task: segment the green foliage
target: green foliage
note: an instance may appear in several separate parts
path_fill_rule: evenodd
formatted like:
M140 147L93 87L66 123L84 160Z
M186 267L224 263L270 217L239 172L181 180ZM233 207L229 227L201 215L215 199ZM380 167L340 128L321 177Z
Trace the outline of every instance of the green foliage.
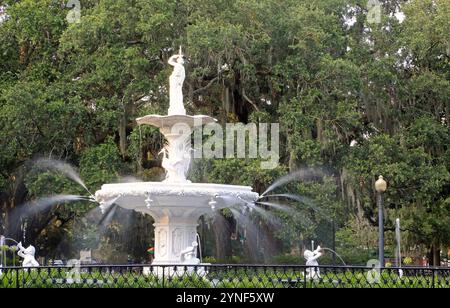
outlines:
M278 178L303 166L327 169L326 176L312 181L300 181L277 189L277 193L289 193L308 198L308 202L283 202L294 210L294 214L266 208L282 222L282 228L267 228L286 253L305 245L312 239L330 246L332 242L332 225L337 228L338 250L350 260L355 249L354 262L360 263L373 248L373 238L368 245L359 235L372 236L377 214L374 182L381 173L389 183L385 195L386 227L391 227L395 218L401 218L407 244L422 249L450 244L449 211L450 164L448 27L449 3L443 0L384 1L381 24L368 24L364 1L325 0L321 1L295 0L182 0L112 0L82 1L81 23L70 24L65 20L68 10L60 1L44 0L7 1L5 13L7 17L0 25L0 232L21 236L16 222L3 221L22 203L53 194L86 194L82 187L57 172L36 169L32 162L37 157L60 159L75 165L89 189L93 192L104 183L117 181L120 176L132 173L145 180L160 180L163 175L159 153L164 141L154 128L136 126L135 118L149 114L165 114L168 106L167 81L170 71L167 60L181 44L189 60L186 67L185 104L189 114L207 114L216 117L220 123L232 122L281 123L280 166L272 170L261 169L261 159L207 159L194 161L189 177L192 181L249 185L260 194ZM96 247L101 240L83 217L94 206L79 202L72 205L58 203L50 214L34 217L29 237L44 246L68 252L71 240L76 247ZM402 23L393 16L398 8L407 16ZM106 238L102 245L129 248ZM221 213L231 220L232 212L224 209ZM344 23L352 16L356 21L352 26ZM83 229L89 234L83 239Z
M289 255L283 254L285 255L278 255L274 257L273 258L272 262L275 264L300 265L304 265L305 263L305 259L300 256L294 255Z
M108 138L105 143L87 149L81 154L80 163L80 173L82 177L86 181L86 185L92 189L99 189L102 184L117 181L120 171L124 170L124 165L120 157L120 154L117 146L111 138Z
M411 257L406 257L403 259L403 263L406 265L408 265L412 264L413 261Z

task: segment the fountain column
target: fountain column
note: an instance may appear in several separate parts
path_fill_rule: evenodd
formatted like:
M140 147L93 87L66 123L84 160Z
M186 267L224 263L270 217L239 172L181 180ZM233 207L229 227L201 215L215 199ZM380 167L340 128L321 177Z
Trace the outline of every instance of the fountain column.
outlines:
M175 264L180 263L180 252L187 247L191 246L194 241L196 241L197 226L197 222L175 223L161 221L159 221L154 223L155 229L155 257L152 263L156 265L169 264Z
M153 261L154 265L173 264L179 264L181 261L181 252L188 247L192 246L193 242L196 242L197 227L200 216L206 213L211 213L211 208L208 203L208 197L192 196L183 196L180 198L171 198L167 204L165 201L163 207L157 200L161 201L160 198L155 198L154 205L138 210L152 216L155 221L154 225L155 229L154 237L155 243L155 257Z

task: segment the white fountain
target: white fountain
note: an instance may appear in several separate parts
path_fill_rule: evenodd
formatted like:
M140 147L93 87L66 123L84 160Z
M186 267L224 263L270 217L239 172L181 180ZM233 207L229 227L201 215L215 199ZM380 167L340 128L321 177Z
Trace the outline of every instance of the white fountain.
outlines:
M116 204L124 208L151 215L155 222L155 257L152 265L179 264L188 264L195 265L201 263L196 256L197 238L196 240L198 220L201 215L211 213L215 210L258 200L258 193L252 192L252 187L244 186L192 183L186 178L191 160L191 133L194 128L217 121L212 117L201 115L191 116L187 115L184 107L182 89L185 76L184 59L180 47L180 53L169 58L169 64L175 67L170 77L170 105L167 116L151 115L136 119L139 125L146 124L158 127L167 140L167 144L162 151L163 156L162 165L166 172L166 179L162 182L145 182L110 184L103 185L101 189L95 193L96 200L100 202L102 211L113 199Z

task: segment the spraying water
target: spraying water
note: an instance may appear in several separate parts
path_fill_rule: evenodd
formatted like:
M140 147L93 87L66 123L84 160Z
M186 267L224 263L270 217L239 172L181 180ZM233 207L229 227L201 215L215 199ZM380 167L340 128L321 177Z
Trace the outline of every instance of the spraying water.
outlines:
M51 169L56 170L62 173L72 180L79 184L81 186L88 192L91 197L93 197L93 195L86 186L84 182L81 179L79 175L73 167L69 164L61 161L50 159L40 159L36 161L36 165L41 168Z
M67 195L61 194L63 195L58 195L47 197L41 198L37 200L25 203L18 207L14 209L12 215L18 218L19 217L25 218L43 211L47 210L54 205L60 203L69 202L82 201L97 202L90 197L75 195Z
M237 196L223 196L219 195L216 199L221 199L225 201L228 201L228 203L232 204L232 202L236 202L235 203L232 207L237 208L243 205L244 205L244 209L248 208L250 212L254 211L260 215L264 220L270 222L271 224L278 225L280 224L280 219L268 211L260 207L254 202L250 202Z
M282 177L277 180L264 191L261 195L261 197L265 196L268 193L276 188L277 188L287 183L291 182L295 180L307 180L311 178L314 178L319 177L324 175L324 171L315 169L307 168L302 168L298 170L288 174Z
M281 205L277 203L269 202L263 202L259 201L259 202L254 203L258 205L263 205L280 210L286 212L290 214L294 214L295 212L293 209L287 206Z
M339 254L333 250L329 248L324 247L320 247L324 250L327 250L331 252L337 256L340 260L345 267L346 265L346 264Z
M300 202L300 204L305 205L316 213L320 215L320 217L328 221L330 221L330 219L322 209L315 205L312 199L302 196L291 194L283 193L285 194L274 194L263 196L261 196L258 200L264 199L277 198L283 198L292 200ZM257 203L261 203L261 201L257 201Z
M5 238L5 242L7 240L14 242L17 246L18 244L19 243L15 240L11 238Z

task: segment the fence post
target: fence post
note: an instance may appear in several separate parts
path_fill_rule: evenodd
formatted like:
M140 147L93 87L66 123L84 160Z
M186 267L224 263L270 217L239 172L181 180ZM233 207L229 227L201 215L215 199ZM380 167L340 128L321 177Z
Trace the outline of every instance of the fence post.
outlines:
M307 286L307 274L306 267L304 267L303 270L303 277L304 275L303 282L303 288L305 288L306 290Z
M435 288L435 278L436 272L435 274L436 268L433 268L432 271L432 287L430 288Z
M162 287L165 288L165 267L164 264L162 270L163 268L162 276L163 274L162 281Z
M19 281L19 272L18 268L13 269L16 271L16 288L20 288Z

